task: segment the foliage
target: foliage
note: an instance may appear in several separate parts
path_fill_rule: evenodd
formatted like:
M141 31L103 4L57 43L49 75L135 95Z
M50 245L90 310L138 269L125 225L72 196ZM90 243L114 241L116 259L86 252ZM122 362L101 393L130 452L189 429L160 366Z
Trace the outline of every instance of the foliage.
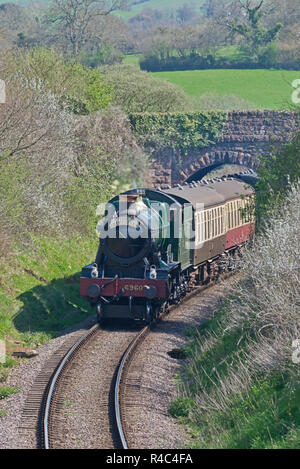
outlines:
M273 44L278 36L279 32L282 27L282 23L277 23L269 28L266 28L262 23L262 18L270 13L268 11L265 7L265 0L261 0L258 4L253 2L252 0L244 0L240 2L244 18L244 22L238 22L234 20L228 21L226 25L231 35L241 37L245 49L248 53L250 58L254 58L254 60L259 62L261 57L266 53L266 48Z
M12 395L13 394L17 393L19 390L20 389L14 386L0 386L0 400L3 399L4 399Z
M258 172L259 178L257 187L256 206L256 214L258 222L262 222L270 213L273 210L281 207L285 197L290 188L291 184L294 184L300 177L300 134L298 134L293 142L287 143L280 149L274 149L272 153L260 157L260 163Z
M101 74L96 70L92 70L75 61L67 61L59 54L53 50L40 47L26 52L18 51L2 56L1 76L9 85L14 86L16 81L19 83L21 78L23 81L23 88L27 88L39 92L44 91L52 94L57 98L59 102L67 104L76 114L87 114L108 107L111 102L111 89Z
M112 46L113 45L107 44L109 45L103 44L105 45L98 46L95 50L91 52L86 51L82 51L78 57L81 63L86 66L92 68L96 68L105 65L111 65L117 63L121 63L124 58L125 57Z
M1 255L7 255L13 248L15 242L26 243L31 234L63 238L77 234L89 234L97 224L96 211L98 204L109 198L118 190L134 181L138 185L142 184L148 168L147 159L137 144L127 117L118 108L111 108L84 115L75 115L63 101L68 94L81 99L77 94L76 71L80 73L84 70L82 66L77 64L67 72L62 59L54 53L43 49L26 54L10 54L4 58L2 66L7 78L7 99L0 109L1 122L0 127L0 242ZM89 106L98 108L97 97L98 89L96 76L100 76L98 71L89 69L88 74L92 79L89 87L84 84ZM72 77L68 75L71 70L75 73Z
M49 8L44 18L44 23L53 28L58 36L63 36L65 40L65 44L66 48L71 50L72 55L76 57L91 38L92 35L99 39L95 30L95 25L101 18L106 16L113 11L123 7L126 1L122 0L52 0Z
M220 111L206 111L198 112L175 113L153 113L131 114L130 119L135 132L139 140L143 143L146 148L159 148L168 147L178 150L183 153L201 147L207 146L215 141L221 135L227 119L227 113Z
M280 55L274 43L264 48L257 59L250 58L245 55L246 48L241 47L241 59L226 57L214 57L213 55L203 56L200 51L183 57L177 56L173 56L161 59L154 56L148 56L140 60L140 65L141 69L150 72L175 71L193 70L230 69L236 70L241 69L268 69L272 68L276 69L299 70L299 62L293 59L296 55L296 51L293 53L292 60L288 62L285 57ZM280 60L277 60L279 56Z
M3 382L5 382L8 376L9 370L11 368L17 364L17 360L12 358L10 354L6 352L6 359L4 363L0 363L0 383Z
M169 412L171 416L176 417L188 417L190 413L195 405L195 403L192 398L186 397L179 397L174 401L172 402L169 408Z
M131 65L116 65L112 67L104 67L100 70L105 74L107 81L113 88L114 104L118 106L127 113L140 112L162 112L187 110L191 108L191 103L189 98L182 89L170 83L160 80L145 72L140 71L138 68Z

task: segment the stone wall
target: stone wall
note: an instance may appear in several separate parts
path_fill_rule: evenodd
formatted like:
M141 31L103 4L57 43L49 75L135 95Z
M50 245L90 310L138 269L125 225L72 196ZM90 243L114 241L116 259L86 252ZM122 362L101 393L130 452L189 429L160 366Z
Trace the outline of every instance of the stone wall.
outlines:
M228 117L223 134L216 142L208 147L192 151L185 155L176 154L172 148L155 152L148 182L149 186L165 188L170 185L184 182L196 172L211 166L227 163L243 165L254 168L258 165L258 156L291 140L300 128L300 114L289 111L234 111L228 113Z

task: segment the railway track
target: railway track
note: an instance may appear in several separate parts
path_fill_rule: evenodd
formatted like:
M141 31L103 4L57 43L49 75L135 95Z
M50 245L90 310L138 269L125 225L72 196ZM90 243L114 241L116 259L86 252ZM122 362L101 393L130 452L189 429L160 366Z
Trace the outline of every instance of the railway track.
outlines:
M101 329L95 324L90 330L77 332L71 341L67 341L51 359L45 368L40 374L28 398L23 414L21 428L35 434L37 447L46 449L55 448L75 448L79 446L92 448L113 449L128 449L130 429L127 422L128 407L136 405L135 392L139 388L138 377L140 370L136 369L132 373L135 352L151 330L148 326L138 330L134 327L117 329L113 328ZM72 425L72 412L67 412L68 405L72 406L72 401L78 401L74 390L82 385L92 384L91 388L84 391L79 404L84 409L74 408L73 413L83 412L82 422L89 411L89 407L92 403L95 408L91 411L97 422L94 424L103 430L99 438L90 442L84 441L85 436L70 432ZM207 285L195 288L182 300L180 306L209 288L214 286L216 282L212 282ZM173 312L177 309L178 305L173 305L168 312ZM222 276L224 280L232 275L227 273ZM87 427L83 434L90 433ZM104 361L100 361L103 356L108 358ZM93 361L89 369L89 360ZM96 413L101 414L99 418ZM78 384L78 379L82 381Z
M69 350L63 358L60 363L53 375L49 381L42 405L41 422L42 441L42 445L44 449L51 449L51 431L50 427L51 423L51 408L55 399L55 395L57 392L57 388L62 375L66 370L70 362L80 350L87 341L91 339L91 337L99 331L99 326L95 325L74 344Z
M107 337L107 333L115 334L115 338L119 337L118 331L111 331L101 330L98 326L94 326L89 332L81 337L68 351L62 359L49 381L43 401L40 418L41 440L41 447L46 449L59 448L63 446L65 442L60 441L60 437L64 432L64 425L62 425L64 410L63 404L67 398L63 388L67 385L73 386L72 375L72 365L76 373L80 367L80 363L76 364L82 352L84 362L97 341L104 341ZM109 409L107 419L103 418L99 427L107 434L103 440L102 436L103 446L103 450L107 446L120 449L127 449L126 436L126 426L123 417L123 413L122 409L124 405L123 400L124 393L123 389L125 381L126 369L129 362L132 358L135 350L138 345L148 333L149 328L145 327L141 331L135 332L131 330L126 333L126 337L119 349L114 352L114 364L111 368L111 373L98 382L98 393L104 397L108 395L107 406ZM90 375L90 381L98 378ZM126 349L123 355L124 343L126 343ZM100 439L96 447L101 446ZM85 447L89 443L85 441L84 443ZM100 403L99 409L104 405Z

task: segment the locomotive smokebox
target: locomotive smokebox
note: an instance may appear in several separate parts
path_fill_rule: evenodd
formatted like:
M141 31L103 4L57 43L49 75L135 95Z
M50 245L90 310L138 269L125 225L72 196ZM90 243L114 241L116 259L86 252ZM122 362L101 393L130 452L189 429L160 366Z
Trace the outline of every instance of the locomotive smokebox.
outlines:
M128 207L120 211L121 205L117 206L116 212L109 222L103 225L103 230L101 234L101 248L102 252L109 260L121 265L130 265L139 263L153 251L153 241L155 240L159 242L162 224L161 218L157 211L146 205L142 200L138 200L137 195L125 197ZM120 196L120 204L124 202L122 196Z

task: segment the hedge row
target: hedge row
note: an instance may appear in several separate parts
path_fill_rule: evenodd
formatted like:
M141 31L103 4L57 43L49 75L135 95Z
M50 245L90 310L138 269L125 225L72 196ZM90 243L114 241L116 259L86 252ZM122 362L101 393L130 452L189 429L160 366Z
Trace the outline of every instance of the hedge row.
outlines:
M214 143L222 135L225 124L227 120L227 113L223 111L192 111L190 112L162 113L136 113L129 116L130 121L139 142L146 149L153 149L157 150L166 147L178 150L182 153L210 145Z
M141 69L150 72L173 71L198 70L215 69L266 69L273 68L282 69L280 68L289 69L299 69L299 65L294 61L281 61L273 60L266 56L261 58L261 60L255 62L248 58L237 60L232 60L224 58L216 59L212 56L204 57L197 55L190 55L192 56L180 57L171 57L164 59L160 59L154 56L152 57L147 57L140 61L140 65Z

